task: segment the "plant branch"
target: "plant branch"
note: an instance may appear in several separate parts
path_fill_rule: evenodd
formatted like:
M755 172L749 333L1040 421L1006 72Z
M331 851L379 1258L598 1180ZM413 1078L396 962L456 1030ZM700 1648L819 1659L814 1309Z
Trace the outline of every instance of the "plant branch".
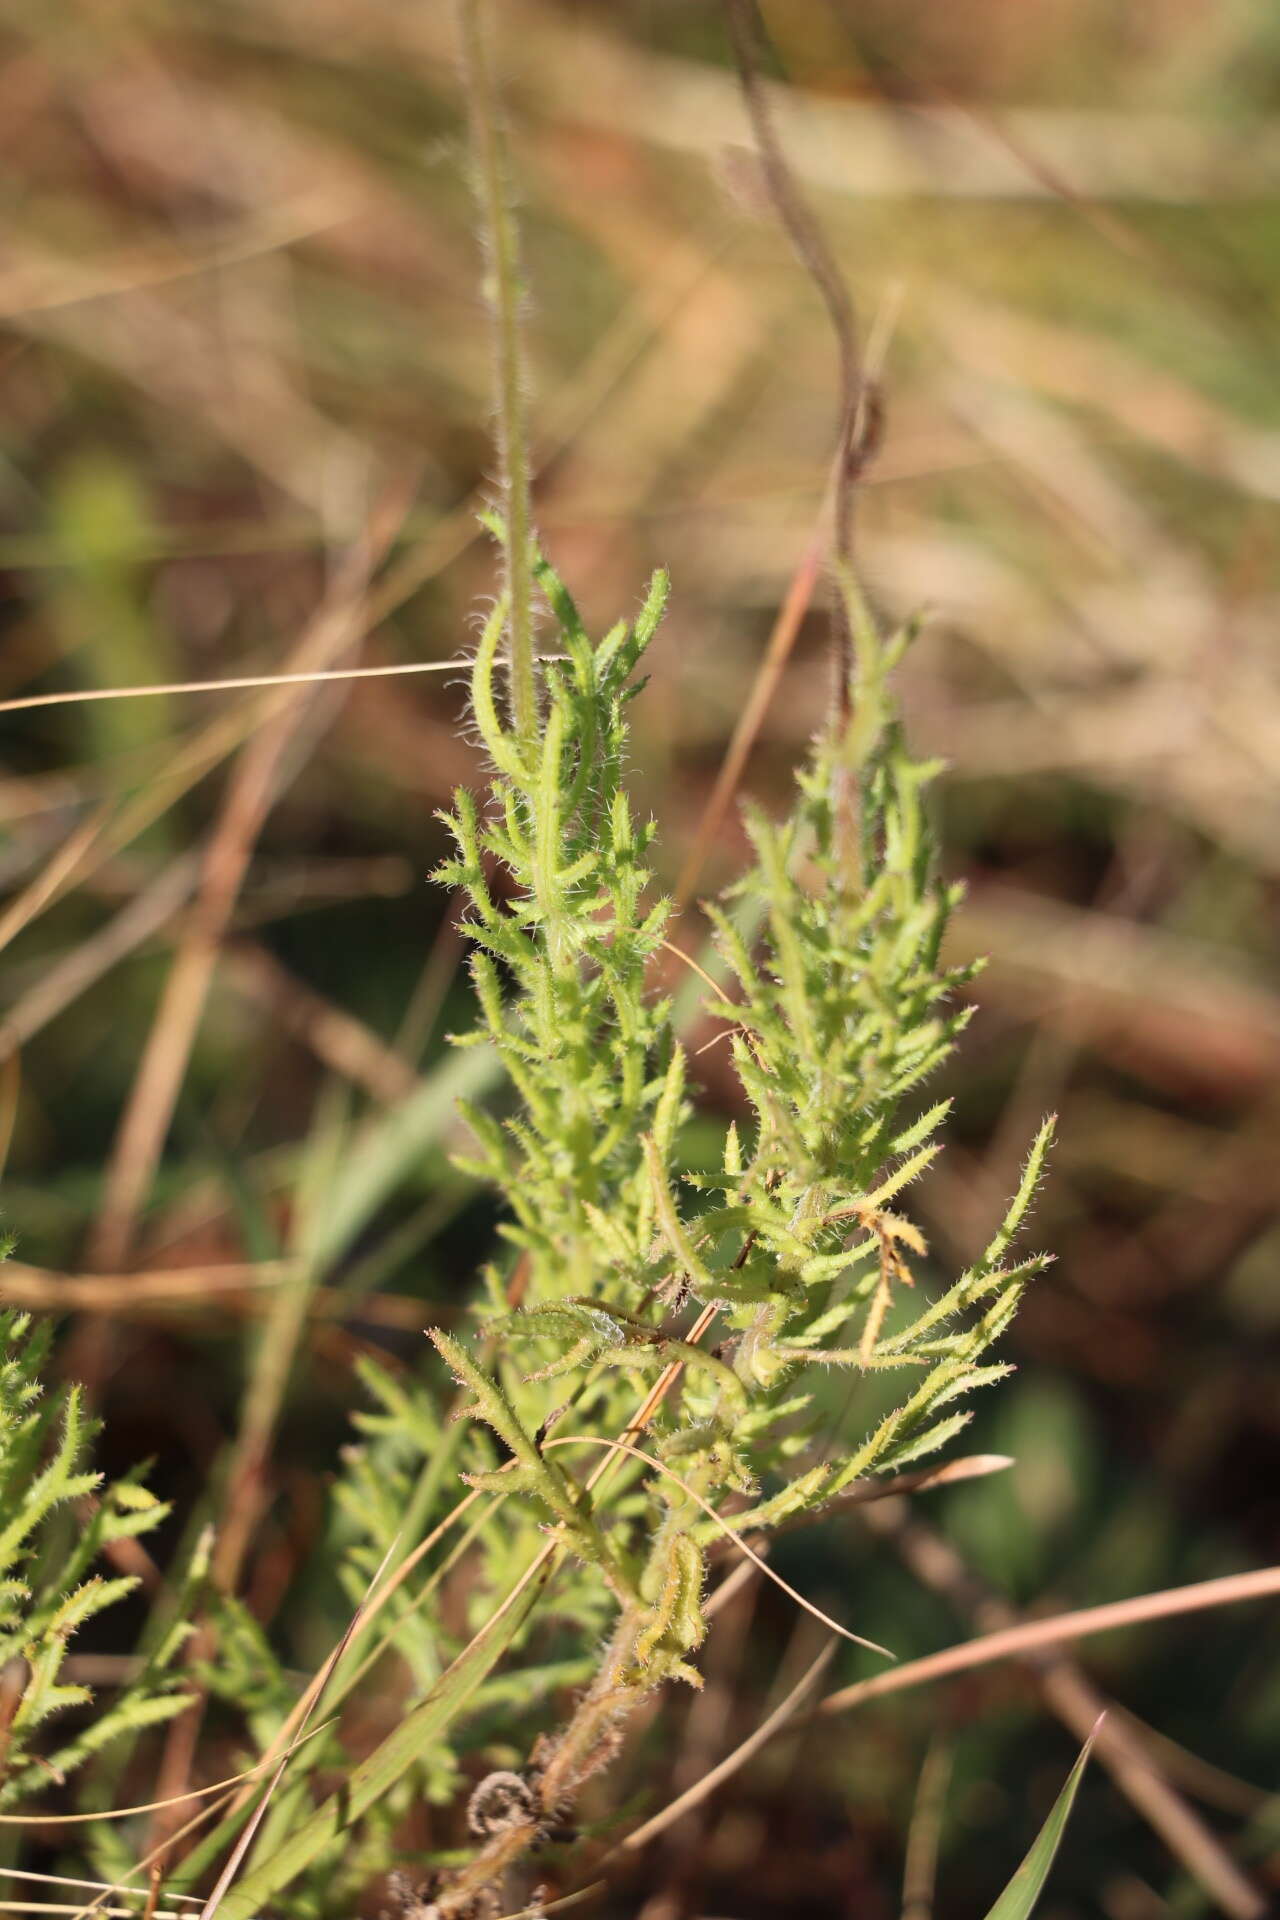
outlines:
M482 0L458 0L458 14L472 135L474 185L488 260L487 284L494 346L496 419L503 515L503 539L509 604L507 627L511 711L521 747L529 748L539 734L533 628L532 522L529 448L520 327L521 288L518 237L512 206L504 125L481 15Z

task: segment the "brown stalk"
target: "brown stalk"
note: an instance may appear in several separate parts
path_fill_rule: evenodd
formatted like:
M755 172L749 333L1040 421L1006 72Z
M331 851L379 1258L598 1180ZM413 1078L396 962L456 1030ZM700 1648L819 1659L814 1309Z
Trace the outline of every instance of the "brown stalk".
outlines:
M839 717L847 714L853 653L846 584L852 570L854 488L875 451L878 423L870 418L871 387L861 358L854 305L821 228L802 197L777 138L759 72L760 21L753 0L724 0L743 98L753 127L764 176L774 207L824 300L836 338L839 368L840 423L831 479L815 531L794 572L746 702L740 714L678 876L673 897L677 913L690 904L708 855L722 828L811 600L825 551L830 544L838 577L831 599L832 641L832 712Z
M677 913L687 907L694 896L705 862L724 824L755 741L774 698L810 603L822 561L825 542L820 531L814 532L794 572L747 699L741 711L709 797L704 806L688 852L679 872L673 896Z
M832 505L832 549L837 579L832 599L832 711L838 722L848 716L854 641L843 587L853 571L855 490L863 469L875 446L868 404L871 397L864 373L853 301L822 229L804 199L778 139L760 75L761 27L755 0L723 0L744 104L750 119L765 183L776 212L825 305L837 343L839 412Z
M191 1266L116 1275L69 1275L9 1261L0 1274L0 1299L20 1306L53 1313L86 1312L133 1319L210 1310L254 1316L270 1311L270 1292L298 1277L302 1267L290 1261ZM319 1320L348 1319L413 1332L422 1331L424 1302L409 1296L380 1292L355 1300L341 1288L318 1286L309 1290L307 1316ZM449 1309L431 1309L436 1323L454 1318Z

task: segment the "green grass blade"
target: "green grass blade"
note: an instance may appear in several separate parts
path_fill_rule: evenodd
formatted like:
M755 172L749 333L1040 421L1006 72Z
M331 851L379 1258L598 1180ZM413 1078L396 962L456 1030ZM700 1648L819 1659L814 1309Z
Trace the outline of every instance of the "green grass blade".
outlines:
M987 1920L1026 1920L1033 1910L1043 1889L1054 1860L1096 1737L1096 1728L1085 1745L1064 1786L1031 1848L1011 1880L988 1913Z
M484 1045L446 1056L402 1103L376 1119L355 1141L323 1215L313 1221L311 1256L318 1268L341 1257L367 1223L405 1177L420 1167L427 1149L439 1146L454 1125L457 1100L477 1098L500 1080L500 1065L492 1048Z
M377 1803L448 1728L523 1625L544 1584L544 1579L534 1579L517 1604L481 1632L452 1664L429 1694L384 1740L281 1846L222 1896L217 1909L221 1920L253 1920L270 1900Z

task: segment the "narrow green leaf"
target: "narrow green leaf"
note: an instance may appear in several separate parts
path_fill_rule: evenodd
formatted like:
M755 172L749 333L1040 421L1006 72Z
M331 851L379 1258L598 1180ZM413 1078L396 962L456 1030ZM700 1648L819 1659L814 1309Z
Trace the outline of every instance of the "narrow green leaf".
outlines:
M482 1093L499 1080L501 1067L492 1046L484 1045L450 1056L434 1069L408 1097L376 1121L355 1142L343 1171L336 1181L324 1216L313 1220L312 1260L317 1269L340 1257L403 1178L418 1168L427 1149L441 1143L455 1123L455 1102Z
M350 1775L282 1845L223 1896L218 1909L222 1920L252 1920L270 1900L307 1868L315 1858L389 1792L396 1782L440 1740L521 1628L542 1588L543 1580L534 1580L519 1601L491 1626L484 1628L457 1658L429 1694Z
M988 1914L987 1920L1027 1920L1039 1899L1055 1857L1098 1731L1096 1726L1026 1857Z

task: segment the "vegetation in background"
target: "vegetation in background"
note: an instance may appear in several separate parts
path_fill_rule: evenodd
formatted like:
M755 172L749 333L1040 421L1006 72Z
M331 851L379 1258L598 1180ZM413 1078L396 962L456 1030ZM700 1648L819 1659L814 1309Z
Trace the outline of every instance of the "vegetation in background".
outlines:
M114 1549L153 1530L166 1512L136 1474L104 1487L101 1474L86 1465L98 1423L86 1417L77 1388L49 1394L43 1388L53 1323L32 1330L28 1315L0 1314L0 1663L0 1742L0 1808L9 1808L54 1780L60 1783L121 1738L172 1719L186 1704L170 1670L190 1628L182 1619L142 1657L138 1677L90 1720L68 1729L67 1711L90 1703L90 1689L60 1677L71 1640L91 1620L125 1598L138 1584L137 1575L104 1576L97 1564Z
M1265 39L1247 9L1210 29L1181 11L1119 38L1070 6L1016 31L975 9L964 46L874 14L846 31L817 8L771 8L780 68L801 119L832 114L816 145L794 148L892 353L891 405L859 554L886 632L922 597L945 609L897 670L915 739L950 763L932 790L946 869L973 882L940 970L994 961L957 999L982 1017L933 1095L956 1094L948 1148L913 1191L914 1225L934 1254L895 1242L916 1283L863 1274L890 1344L988 1241L1038 1115L1062 1111L1040 1236L1064 1256L1031 1293L1001 1355L1021 1372L976 1398L973 1444L1017 1456L1017 1469L915 1504L931 1546L864 1528L856 1508L824 1527L782 1524L768 1561L835 1618L910 1655L948 1644L990 1608L1104 1599L1242 1566L1270 1553L1266 1464L1273 1452L1275 711L1271 189L1265 185ZM443 1049L470 1016L454 973L463 942L426 881L454 786L483 783L457 695L425 679L68 707L5 716L4 935L12 996L0 1029L9 1299L76 1316L59 1365L82 1378L106 1429L97 1446L110 1480L151 1456L157 1526L104 1547L76 1581L142 1579L58 1648L59 1685L91 1690L42 1727L44 1755L122 1711L120 1736L64 1787L41 1774L38 1814L174 1794L171 1812L96 1827L0 1829L5 1864L113 1876L166 1846L170 1889L211 1885L254 1804L182 1798L264 1754L356 1609L354 1635L270 1800L246 1873L358 1775L367 1808L286 1897L349 1904L396 1848L411 1883L461 1862L470 1789L489 1767L520 1772L538 1726L563 1725L615 1615L608 1588L562 1553L466 1663L457 1659L537 1526L534 1495L476 1491L454 1533L407 1565L461 1471L498 1472L507 1453L417 1382L422 1325L438 1323L524 1413L528 1435L580 1388L537 1451L568 1478L592 1452L553 1446L616 1401L623 1426L696 1323L692 1303L614 1301L659 1332L497 1321L519 1303L533 1265L500 1241L503 1282L478 1329L466 1311L490 1184L453 1164L457 1094L503 1126L512 1101L493 1048ZM457 164L456 89L445 9L368 9L316 56L315 16L94 24L102 59L71 66L41 21L17 27L5 409L6 678L13 695L285 667L318 606L333 661L397 665L447 651L488 577L472 546L487 360L470 296L469 214ZM691 840L768 621L802 581L830 422L829 357L810 294L761 217L719 26L708 11L616 8L608 21L520 5L503 40L519 53L519 176L532 274L538 522L594 633L663 557L678 584L646 656L647 697L629 708L633 817L659 820L645 911ZM815 1914L896 1907L895 1878L931 1852L928 1796L912 1794L927 1742L952 1780L933 1844L948 1909L983 1912L1068 1765L1052 1682L1007 1666L773 1744L647 1848L615 1856L621 1911L668 1891L690 1911L795 1910L778 1863L803 1857ZM1273 1872L1275 1649L1266 1620L1152 1628L1081 1654L1091 1676L1181 1746L1136 1733L1163 1784L1201 1825L1160 1821L1099 1766L1082 1787L1053 1891L1064 1910L1125 1916L1166 1895L1245 1914ZM665 1688L659 1739L643 1704L614 1766L583 1794L576 1852L543 1852L558 1887L786 1697L817 1630L753 1573L692 1662L707 1689ZM688 1112L665 1166L677 1231L697 1233L733 1122L750 1168L750 992L701 944L692 908L666 931L725 987L709 990L664 948ZM783 817L791 769L821 724L823 621L774 646L748 785ZM873 1431L896 1400L895 1370L860 1374L868 1301L788 1363L815 1433ZM207 905L243 861L188 1054L172 1050L173 974L192 979L190 900ZM596 1450L615 1544L669 1516L645 1463ZM91 1230L107 1169L135 1182L126 1252L108 1259ZM713 1367L688 1365L644 1438L669 1439L671 1409L714 1397ZM708 878L738 875L755 858L731 807L712 842ZM233 1509L244 1545L232 1579L191 1549ZM978 129L933 158L917 136L960 99ZM767 889L728 903L753 958L768 948ZM252 744L272 711L299 723L269 769ZM524 896L486 852L486 884L505 923ZM123 1115L159 1132L155 1165L139 1177ZM578 683L554 615L537 630L571 695ZM176 1061L173 1109L162 1125L147 1058ZM1055 107L1114 108L1075 142ZM702 1515L687 1530L713 1567L733 1564ZM56 1567L84 1505L49 1515ZM178 1712L172 1727L128 1725L129 1701ZM331 1489L362 1381L361 1442ZM60 1391L45 1394L46 1457L57 1456ZM216 1838L172 1837L204 1804ZM894 150L861 146L864 109Z

